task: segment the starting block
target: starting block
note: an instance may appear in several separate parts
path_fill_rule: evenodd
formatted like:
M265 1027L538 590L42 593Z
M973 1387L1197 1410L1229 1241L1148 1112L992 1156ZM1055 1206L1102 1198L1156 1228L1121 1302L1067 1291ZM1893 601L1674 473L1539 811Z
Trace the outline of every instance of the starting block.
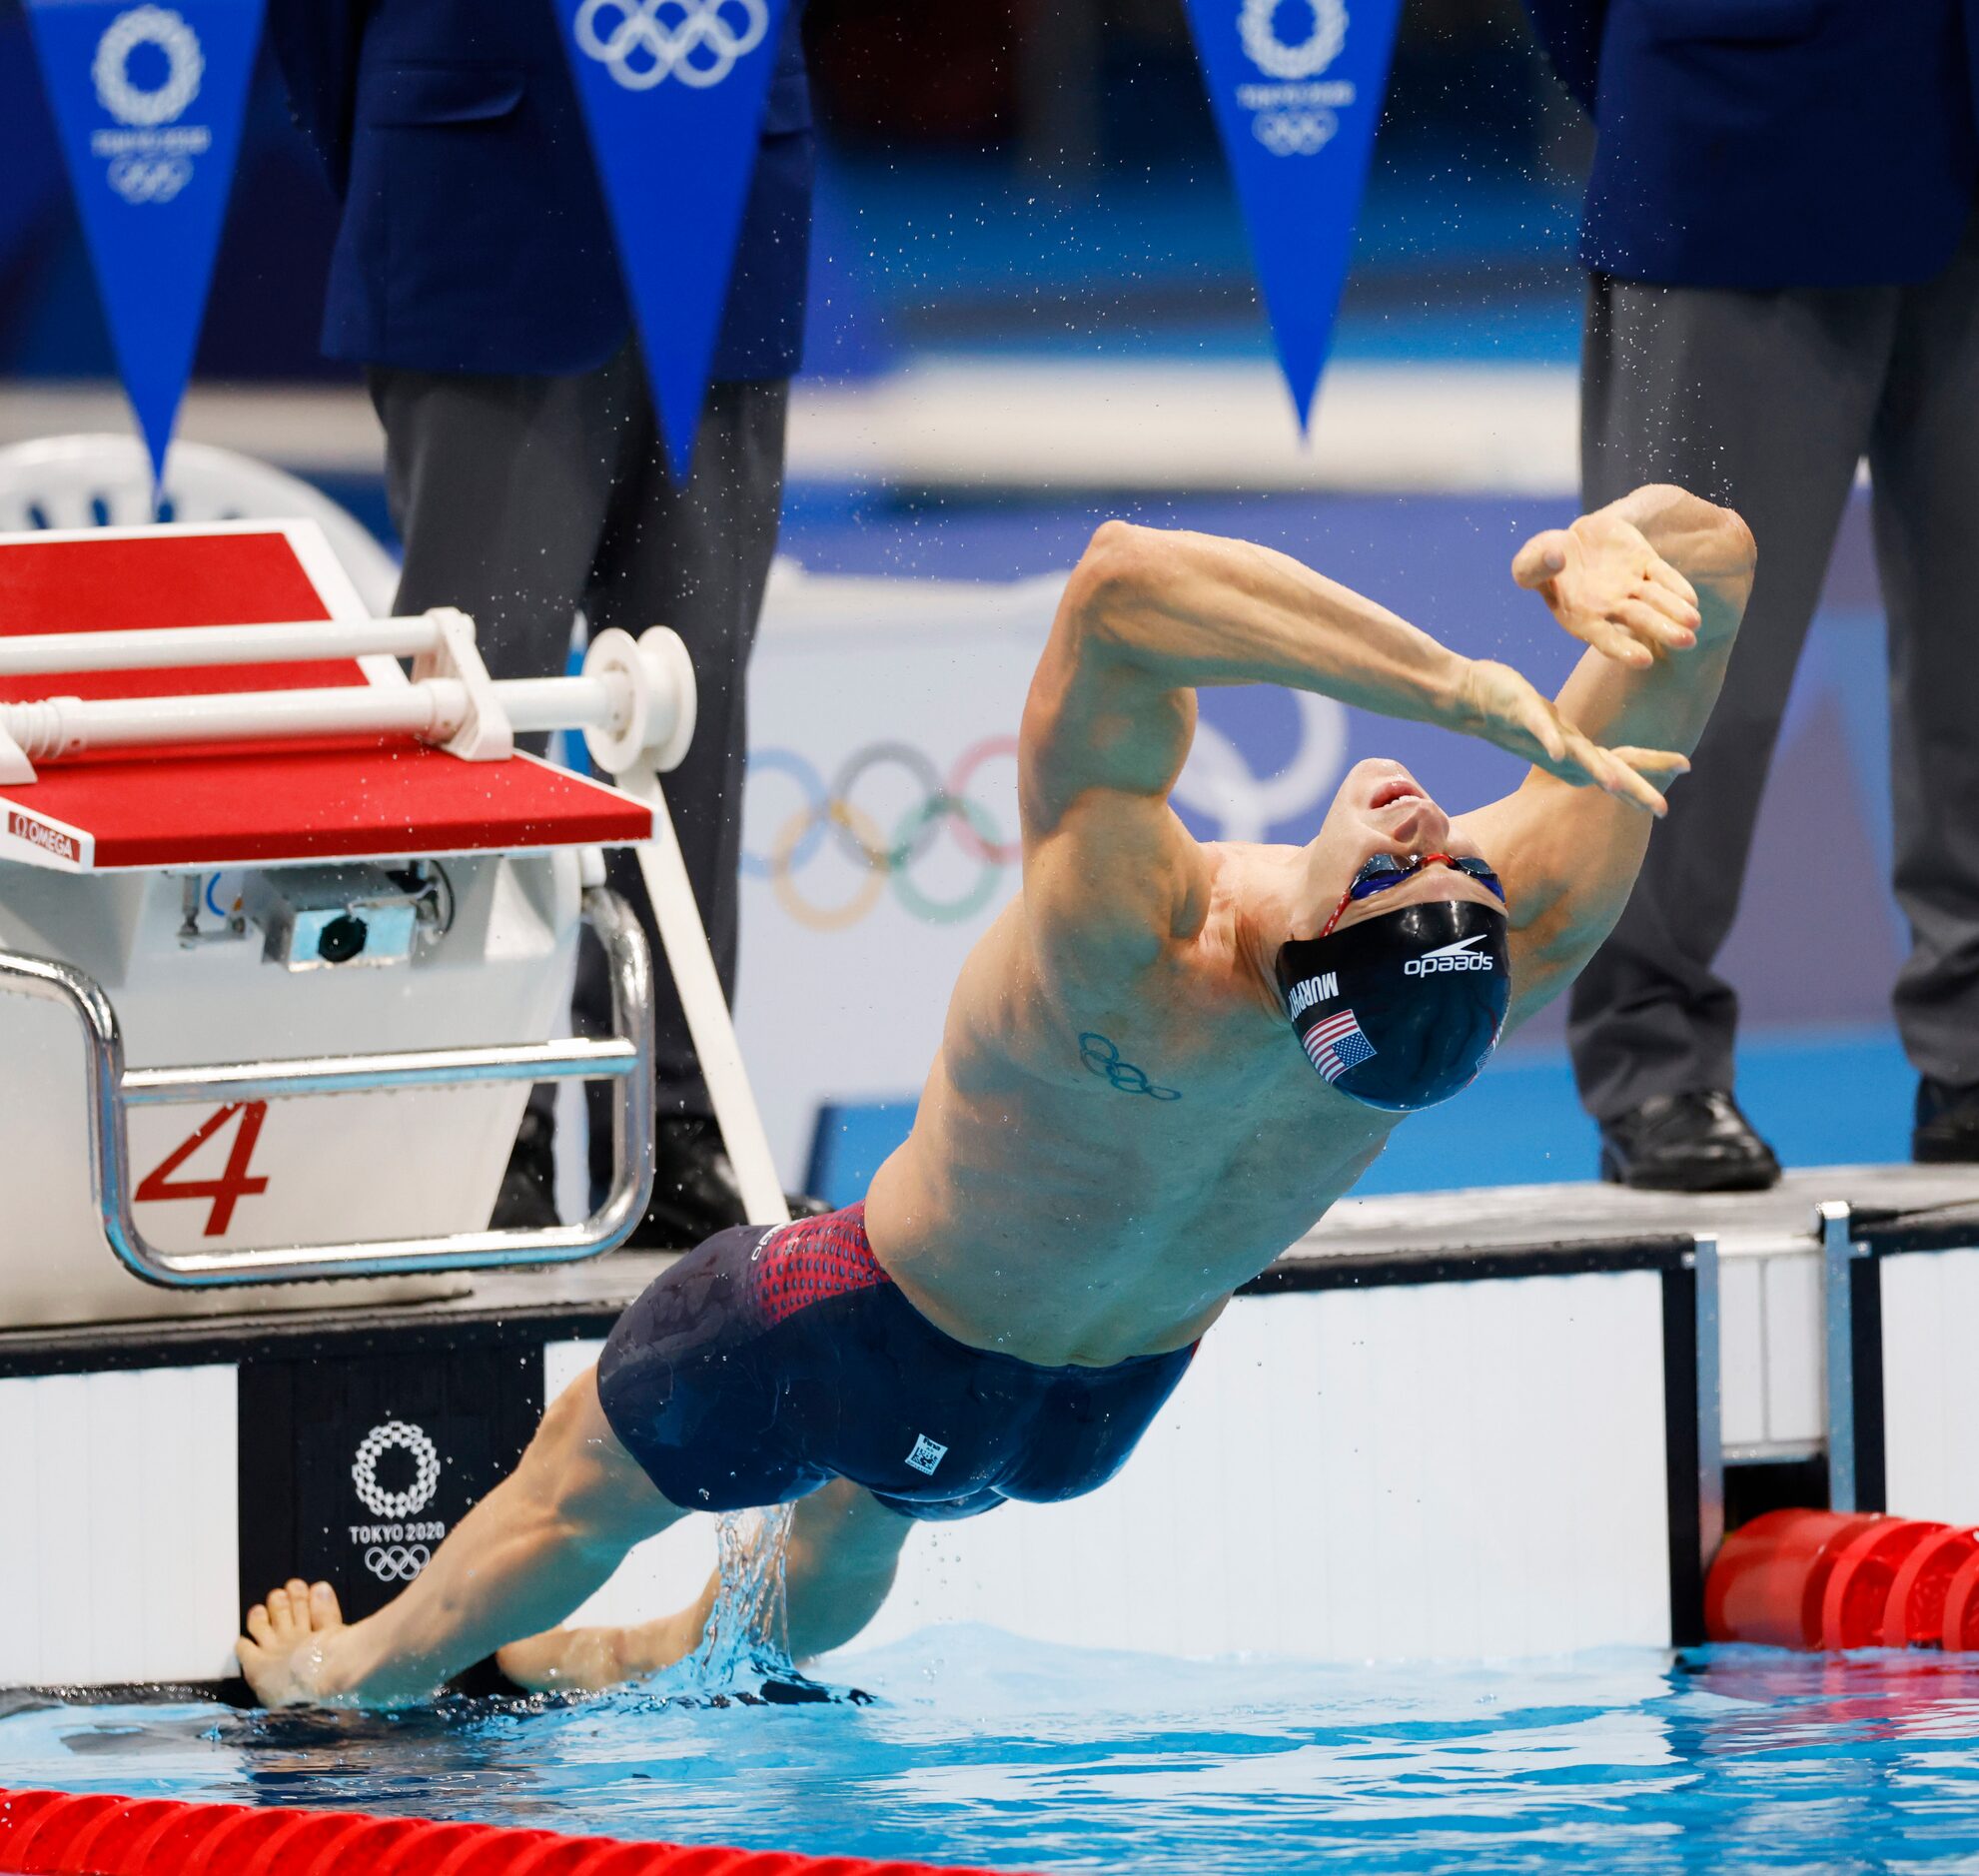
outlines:
M497 685L487 676L464 614L372 619L313 521L50 532L0 539L0 1130L10 1168L0 1267L10 1326L82 1324L244 1308L242 1288L338 1277L458 1289L448 1272L588 1258L620 1242L642 1213L650 1183L650 959L630 912L602 887L596 848L636 844L725 1136L752 1198L782 1214L780 1197L658 784L693 732L692 665L671 632L600 634L582 676ZM531 1082L566 1079L615 1082L616 1179L590 1219L546 1231L490 1231L489 1218ZM616 1032L602 1040L558 1037L583 925L606 947ZM614 787L514 750L516 732L581 728ZM280 1307L297 1293L257 1288L247 1307Z

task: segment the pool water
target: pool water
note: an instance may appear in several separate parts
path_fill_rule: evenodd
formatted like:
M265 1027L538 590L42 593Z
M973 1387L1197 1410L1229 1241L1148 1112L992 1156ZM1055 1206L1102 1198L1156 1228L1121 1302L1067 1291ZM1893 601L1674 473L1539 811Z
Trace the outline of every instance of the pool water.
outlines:
M463 1701L437 1716L243 1715L204 1705L0 1708L0 1783L478 1819L632 1837L962 1862L1003 1869L1286 1876L1304 1870L1979 1870L1979 1658L1883 1653L1813 1659L1750 1649L1609 1652L1549 1662L1472 1667L1339 1666L1276 1660L1198 1662L1041 1646L981 1628L938 1627L884 1650L830 1657L820 1674L876 1696L870 1705L685 1705L662 1688L537 1710Z

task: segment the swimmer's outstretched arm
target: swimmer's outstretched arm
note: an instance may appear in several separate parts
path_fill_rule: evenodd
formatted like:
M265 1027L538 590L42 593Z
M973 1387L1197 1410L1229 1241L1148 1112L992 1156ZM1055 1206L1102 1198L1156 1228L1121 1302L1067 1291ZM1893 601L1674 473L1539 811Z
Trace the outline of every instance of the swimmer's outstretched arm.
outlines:
M1260 683L1310 690L1393 717L1435 723L1493 742L1573 786L1604 790L1637 814L1664 806L1650 778L1682 767L1682 759L1633 748L1603 749L1509 666L1464 658L1386 608L1271 548L1202 534L1144 528L1116 521L1101 526L1068 583L1027 701L1020 740L1020 801L1024 817L1026 902L1034 928L1055 970L1106 979L1137 968L1201 924L1209 863L1167 803L1194 736L1197 686Z
M631 1545L685 1515L661 1495L616 1440L598 1406L594 1371L587 1371L553 1402L516 1469L469 1512L406 1591L374 1615L347 1625L328 1586L291 1582L251 1609L239 1650L244 1675L266 1705L342 1703L382 1708L422 1701L447 1679L507 1643L552 1627L604 1582Z
M1620 752L1600 748L1517 673L1496 662L1465 658L1371 599L1275 550L1245 541L1111 521L1101 526L1070 580L1031 699L1086 716L1087 735L1063 738L1086 755L1103 783L1164 791L1178 770L1194 723L1180 694L1205 685L1272 684L1314 691L1390 717L1435 723L1505 747L1574 785L1590 784L1655 810L1662 799Z

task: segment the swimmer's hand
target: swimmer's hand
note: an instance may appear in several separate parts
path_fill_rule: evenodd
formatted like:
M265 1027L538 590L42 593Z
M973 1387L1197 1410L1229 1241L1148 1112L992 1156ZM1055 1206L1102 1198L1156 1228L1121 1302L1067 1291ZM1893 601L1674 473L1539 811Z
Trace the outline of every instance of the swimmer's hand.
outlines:
M1661 817L1667 810L1666 800L1653 781L1686 772L1690 764L1682 754L1625 746L1606 748L1592 741L1514 669L1501 663L1481 660L1470 663L1463 682L1457 727L1487 740L1572 786L1592 786Z
M1658 554L1639 528L1609 507L1579 517L1567 528L1546 530L1530 538L1514 557L1511 569L1515 584L1539 594L1565 631L1616 662L1633 669L1647 669L1662 655L1695 647L1701 619L1697 593L1689 581Z

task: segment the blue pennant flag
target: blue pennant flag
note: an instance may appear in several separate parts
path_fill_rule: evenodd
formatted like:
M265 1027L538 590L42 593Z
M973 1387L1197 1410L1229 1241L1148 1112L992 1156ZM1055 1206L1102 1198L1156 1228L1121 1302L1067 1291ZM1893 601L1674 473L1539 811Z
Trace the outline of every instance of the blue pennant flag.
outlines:
M635 314L670 469L676 481L685 481L727 294L786 0L554 0Z
M1191 24L1248 228L1254 260L1283 368L1303 430L1309 419L1343 285L1399 19L1401 0L1188 0Z
M263 0L175 0L171 6L114 0L26 0L36 51L60 137L122 379L158 478L195 354L237 156L249 82L260 34Z

